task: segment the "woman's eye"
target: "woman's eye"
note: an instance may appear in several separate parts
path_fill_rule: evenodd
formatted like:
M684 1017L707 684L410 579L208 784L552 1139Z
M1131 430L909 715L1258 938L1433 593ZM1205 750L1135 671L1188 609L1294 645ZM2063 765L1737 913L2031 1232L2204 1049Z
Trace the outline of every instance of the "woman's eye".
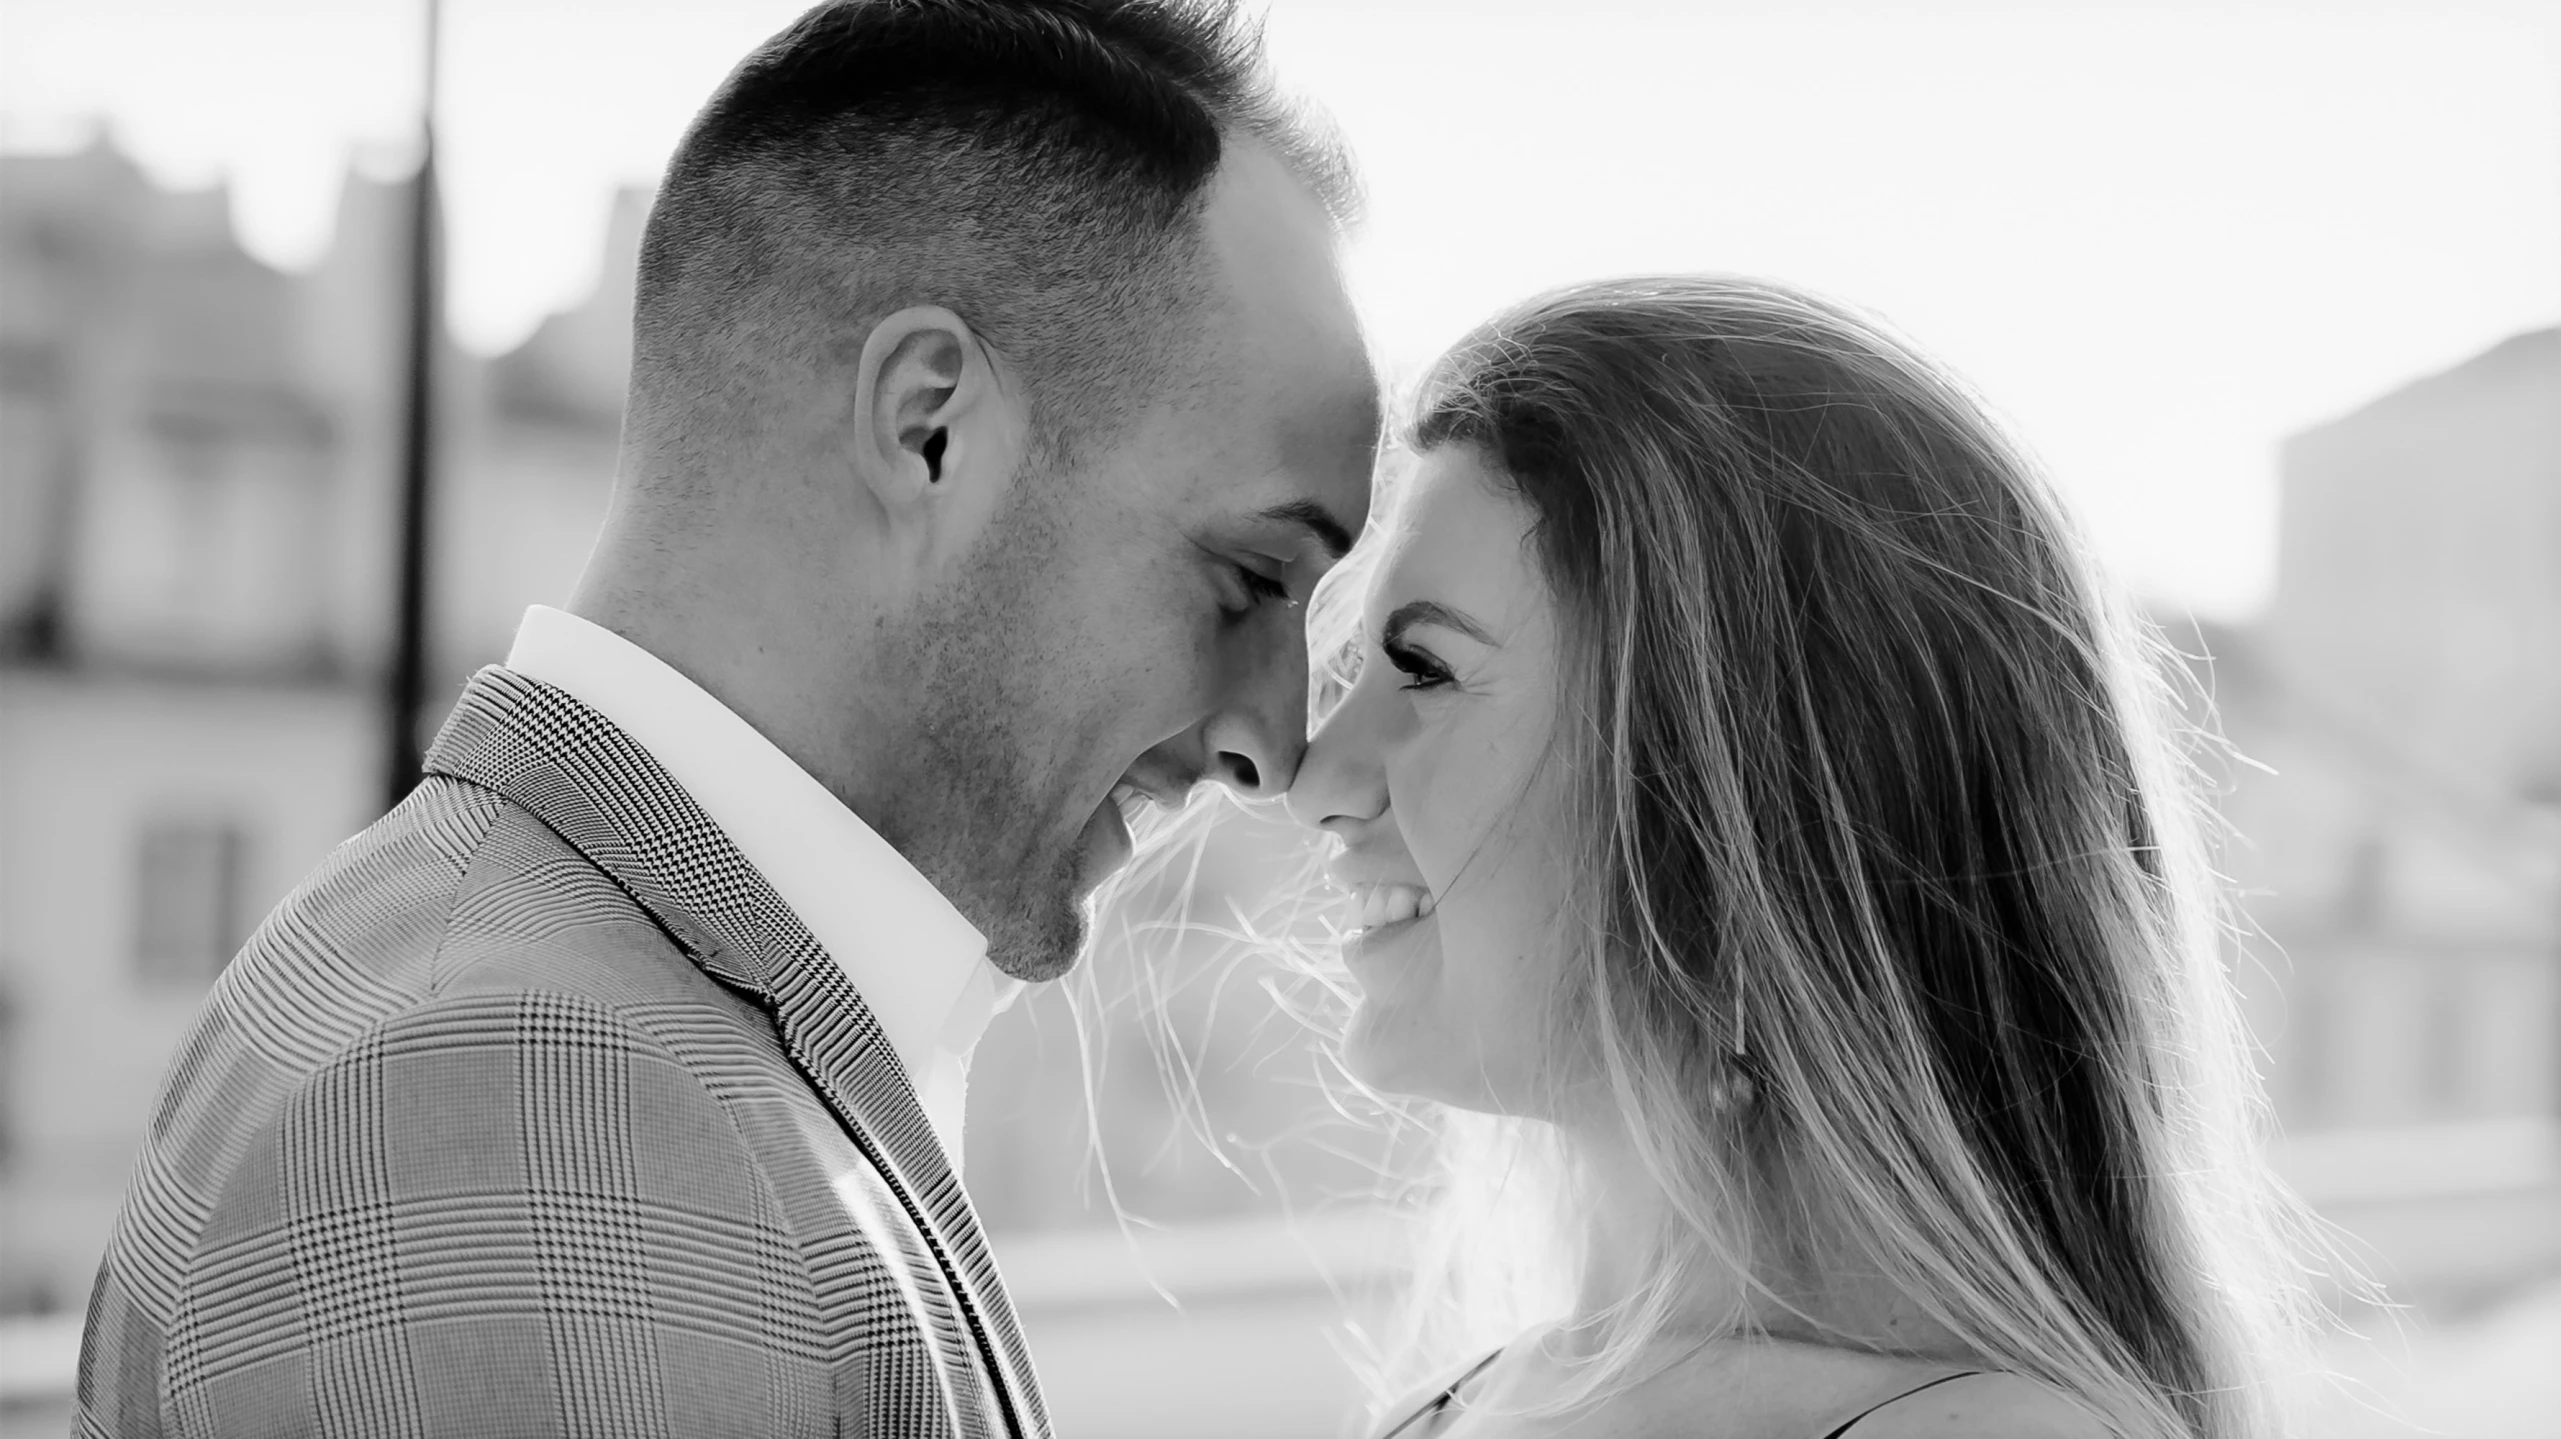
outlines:
M1428 690L1443 687L1454 682L1454 677L1448 669L1427 652L1399 643L1382 644L1382 652L1392 665L1409 679L1400 688L1411 690Z

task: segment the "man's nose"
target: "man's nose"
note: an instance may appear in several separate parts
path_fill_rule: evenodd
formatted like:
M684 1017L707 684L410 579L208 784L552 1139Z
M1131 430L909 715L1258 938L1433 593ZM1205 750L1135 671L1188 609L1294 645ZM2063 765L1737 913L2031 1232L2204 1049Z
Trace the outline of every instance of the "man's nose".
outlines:
M1207 754L1207 772L1250 799L1269 799L1286 793L1293 783L1305 748L1307 669L1303 638L1260 667L1204 728L1203 741Z
M1267 799L1287 793L1293 783L1305 741L1286 739L1277 734L1254 734L1244 726L1214 721L1207 736L1210 749L1209 773L1250 799Z

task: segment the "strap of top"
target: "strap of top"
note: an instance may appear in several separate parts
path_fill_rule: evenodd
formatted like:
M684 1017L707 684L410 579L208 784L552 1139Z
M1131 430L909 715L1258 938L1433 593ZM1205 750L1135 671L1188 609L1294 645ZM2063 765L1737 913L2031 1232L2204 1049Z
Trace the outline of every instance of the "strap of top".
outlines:
M1444 1413L1465 1387L1493 1363L1503 1351L1499 1346L1461 1374L1436 1395L1392 1427L1379 1435L1377 1439L1396 1439L1424 1420ZM1843 1439L1852 1428L1881 1410L1934 1387L1989 1371L1969 1370L1942 1376L1891 1396L1867 1408L1827 1433L1822 1439Z
M1391 1428L1379 1435L1377 1439L1396 1439L1422 1420L1442 1414L1456 1399L1463 1388L1492 1364L1504 1350L1499 1346L1461 1374L1435 1396Z
M1982 1373L1987 1371L1964 1371L1935 1379L1894 1395L1864 1410L1825 1435L1823 1439L1842 1439L1854 1427L1868 1417L1904 1399L1943 1384Z

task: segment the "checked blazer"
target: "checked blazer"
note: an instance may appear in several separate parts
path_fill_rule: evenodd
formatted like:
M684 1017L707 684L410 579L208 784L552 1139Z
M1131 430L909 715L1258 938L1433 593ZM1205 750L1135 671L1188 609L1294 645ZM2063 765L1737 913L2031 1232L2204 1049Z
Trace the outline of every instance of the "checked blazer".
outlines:
M819 1435L890 1439L1048 1439L1048 1422L1018 1324L976 1220L894 1053L859 994L763 879L649 754L610 722L562 692L495 666L476 675L430 753L427 778L397 809L339 850L269 917L215 987L167 1078L90 1302L79 1368L77 1433L86 1436L463 1435Z

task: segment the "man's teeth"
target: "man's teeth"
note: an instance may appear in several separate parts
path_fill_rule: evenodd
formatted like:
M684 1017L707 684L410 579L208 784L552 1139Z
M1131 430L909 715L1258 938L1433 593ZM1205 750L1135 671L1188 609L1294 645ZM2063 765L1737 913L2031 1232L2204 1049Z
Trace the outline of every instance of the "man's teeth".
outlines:
M1360 907L1360 928L1371 929L1403 922L1432 914L1436 908L1436 898L1419 886L1400 884L1361 886L1354 891Z

